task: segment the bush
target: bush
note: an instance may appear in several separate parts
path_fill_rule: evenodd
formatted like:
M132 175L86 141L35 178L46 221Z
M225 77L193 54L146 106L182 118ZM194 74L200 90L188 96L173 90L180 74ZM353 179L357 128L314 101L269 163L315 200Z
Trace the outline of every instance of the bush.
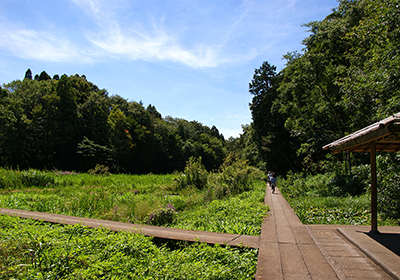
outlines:
M175 216L177 213L173 205L169 203L166 207L156 210L151 213L150 214L147 219L147 223L150 225L154 225L159 226L165 225L172 224Z
M306 181L304 174L300 173L293 173L290 170L285 179L280 180L279 184L279 188L282 193L288 198L293 198L302 196L306 194L309 190L309 189L305 183Z
M229 165L223 165L221 169L220 176L221 174L222 183L227 184L229 193L237 194L241 193L250 189L251 182L252 176L255 170L246 163L248 162L244 160L240 160L234 162Z
M178 186L178 189L182 189L189 186L193 186L201 190L202 189L207 186L208 178L208 173L202 163L202 158L200 157L198 158L190 157L189 161L188 161L183 174L182 172L181 176L176 178L176 182Z
M400 175L397 174L395 175L379 185L378 190L378 209L382 214L384 218L400 219Z
M38 188L42 188L55 185L55 180L53 174L47 172L31 169L23 171L17 171L2 169L0 169L0 189L9 189L32 188L30 187Z
M388 218L397 219L400 223L400 154L387 154L385 155L379 155L377 158L377 168L378 172L377 176L378 182L378 210L384 218Z
M21 180L21 176L17 172L17 171L8 170L4 169L0 169L0 189L17 189L15 188L21 187L22 183Z
M369 186L371 179L371 175L370 164L362 164L364 165L354 166L352 169L352 174L358 178L366 188Z
M91 175L97 175L108 176L112 174L109 171L109 167L104 165L96 164L95 168L93 169L88 170L88 173Z
M42 187L46 187L52 185L54 185L55 182L54 177L45 172L44 172L31 169L30 170L21 172L21 176L22 182L25 187L37 187L41 188Z
M362 179L355 175L335 175L331 173L304 176L303 174L295 174L289 173L286 179L282 180L280 184L280 190L289 198L294 198L303 196L314 197L320 197L337 196L337 197L349 195L360 195L365 193L367 186Z
M342 196L349 195L353 196L358 195L365 193L366 186L362 180L356 176L354 175L340 175L332 177L328 184L328 195L337 196Z

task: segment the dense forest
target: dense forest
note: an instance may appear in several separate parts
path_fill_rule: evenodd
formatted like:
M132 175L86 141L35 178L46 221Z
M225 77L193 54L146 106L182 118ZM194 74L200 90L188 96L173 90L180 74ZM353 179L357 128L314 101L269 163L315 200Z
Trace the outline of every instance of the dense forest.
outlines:
M272 170L285 175L288 171L314 173L322 172L336 162L350 160L347 156L329 156L322 146L394 113L400 112L400 82L398 74L400 67L400 17L398 0L342 0L324 20L311 22L306 24L311 34L303 40L303 51L288 52L284 57L286 64L283 70L279 72L266 61L255 72L248 88L252 98L250 105L253 123L243 125L243 133L237 138L225 139L215 126L210 128L198 122L162 116L152 104L145 108L141 102L129 101L118 95L111 95L105 90L87 80L84 75L63 76L49 76L45 71L34 77L29 68L22 80L16 80L2 86L0 98L0 166L25 169L30 168L86 171L100 165L109 167L112 172L137 173L167 173L183 169L189 157L200 157L207 170L215 170L226 160L234 158L246 159L251 164L266 170ZM349 158L356 164L366 162L367 156L360 153Z
M351 162L355 165L370 161L366 155L358 154L331 157L321 148L331 142L400 111L400 81L399 77L400 61L400 0L343 0L324 20L311 22L305 25L312 34L303 40L304 48L302 52L291 52L285 55L286 63L285 68L277 74L275 66L265 62L255 72L249 87L253 97L250 107L253 119L252 124L246 128L243 141L255 146L247 151L258 151L252 155L259 157L256 161L266 163L268 168L284 174L288 171L316 173L332 167L334 161ZM249 136L253 141L245 140ZM344 168L351 165L343 164Z
M129 101L117 95L109 96L108 92L88 81L85 76L56 75L52 78L44 71L33 78L29 68L23 80L17 80L5 85L1 91L0 108L0 162L1 166L25 169L29 168L86 171L98 165L109 167L111 172L136 173L167 173L183 169L187 160L191 157L200 157L208 170L216 169L223 161L226 154L224 138L215 127L209 128L196 121L188 121L169 117L163 118L154 106L150 105L146 108L139 102Z

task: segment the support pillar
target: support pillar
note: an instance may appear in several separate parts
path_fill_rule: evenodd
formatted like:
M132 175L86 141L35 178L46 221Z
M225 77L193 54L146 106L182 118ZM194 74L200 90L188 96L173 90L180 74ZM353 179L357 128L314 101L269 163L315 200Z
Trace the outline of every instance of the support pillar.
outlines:
M377 210L377 184L376 163L376 143L374 142L370 144L370 152L371 174L371 229L370 233L379 233L378 229Z

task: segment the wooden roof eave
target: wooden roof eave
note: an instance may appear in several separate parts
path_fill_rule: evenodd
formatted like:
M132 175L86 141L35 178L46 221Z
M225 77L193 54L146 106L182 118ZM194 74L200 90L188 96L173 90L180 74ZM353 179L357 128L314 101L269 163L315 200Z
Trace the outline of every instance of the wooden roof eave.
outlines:
M331 143L323 147L324 150L329 149L331 153L335 154L343 151L350 152L365 152L369 150L370 144L374 142L378 145L377 150L380 151L400 151L400 116L393 116L356 132Z

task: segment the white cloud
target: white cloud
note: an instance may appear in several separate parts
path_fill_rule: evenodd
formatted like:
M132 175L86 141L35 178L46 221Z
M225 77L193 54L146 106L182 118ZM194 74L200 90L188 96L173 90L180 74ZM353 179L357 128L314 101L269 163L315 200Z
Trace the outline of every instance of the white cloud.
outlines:
M88 32L86 36L89 41L103 51L103 54L112 57L133 60L141 59L147 61L153 62L158 61L168 61L181 63L193 67L213 67L217 65L218 61L216 58L215 50L207 46L200 46L193 50L188 50L179 45L174 37L162 31L155 28L145 33L140 33L135 30L123 30L114 24L114 27L103 30L100 33Z
M220 10L206 2L198 2L196 9L184 14L186 21L171 12L172 7L163 7L162 5L172 6L172 4L161 3L157 13L150 9L151 5L138 1L116 0L112 1L100 0L69 0L84 12L77 17L82 17L82 21L89 24L81 26L79 21L67 28L58 26L56 21L41 25L40 29L27 28L12 20L0 22L0 47L19 57L45 61L83 63L103 60L109 58L131 61L136 60L142 60L155 63L159 62L166 63L171 62L186 65L193 68L206 68L243 63L251 60L272 49L284 34L283 30L284 23L279 28L268 19L271 15L282 14L282 10L292 7L296 0L285 0L286 8L279 6L276 1L268 5L263 5L252 0L245 0L242 4L237 6L228 4L221 6L229 10ZM202 8L210 12L204 17L200 16L193 21L187 22L188 18L198 16L197 11ZM202 21L207 21L206 27L202 26ZM169 8L165 13L163 8Z
M2 27L0 30L0 47L14 54L15 56L23 58L55 62L66 61L79 57L80 60L85 59L71 42L57 34L57 35L49 31L40 31L29 29L2 21L0 25Z
M100 29L96 31L87 31L85 35L88 41L98 48L99 52L104 56L115 58L134 60L140 59L151 62L157 62L159 61L180 63L194 68L215 67L226 64L250 60L259 54L254 47L238 51L228 51L233 44L232 41L237 39L235 33L241 21L245 19L249 11L247 3L240 8L239 14L228 29L215 26L215 28L220 34L217 40L209 42L198 41L189 46L183 43L186 39L187 34L182 34L178 31L179 27L168 29L163 25L163 18L157 22L150 13L145 21L137 21L129 22L129 26L122 26L118 17L119 11L123 11L124 4L115 5L115 3L106 2L101 0L71 0L77 5L97 24Z

